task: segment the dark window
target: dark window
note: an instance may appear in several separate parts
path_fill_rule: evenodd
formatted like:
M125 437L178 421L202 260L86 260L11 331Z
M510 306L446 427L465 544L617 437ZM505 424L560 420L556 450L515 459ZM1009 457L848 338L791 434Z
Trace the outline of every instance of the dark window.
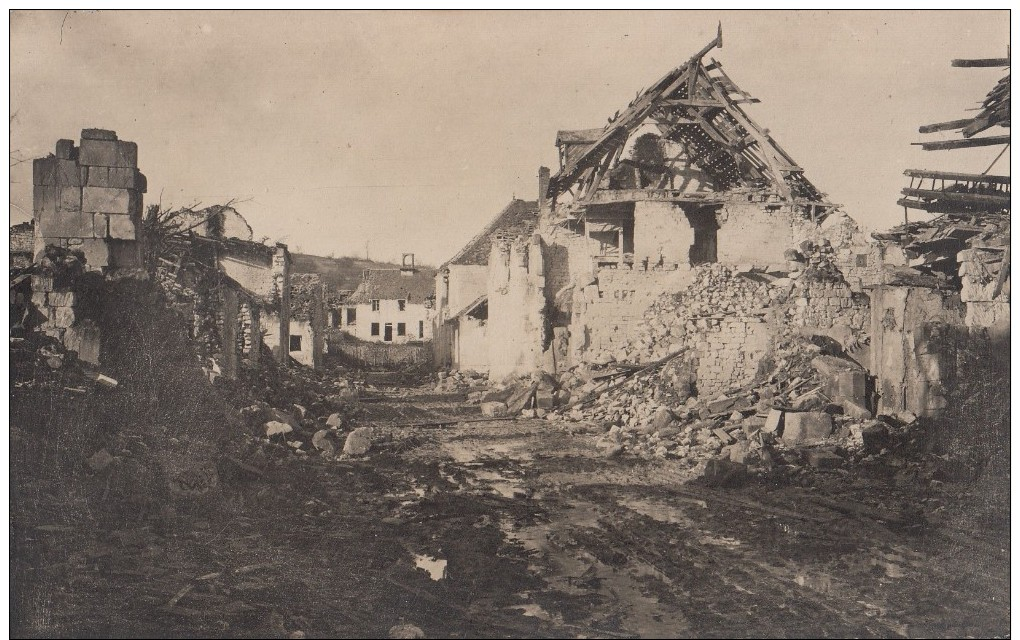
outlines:
M289 339L290 345L290 351L302 351L302 337L298 335L291 335Z
M405 336L406 334L406 327L405 323L398 323L397 326L397 335L400 336Z
M424 335L424 323L423 321L419 321L418 326L418 337L423 339Z
M378 336L380 333L380 324L378 323L371 323L371 330L370 332L372 336Z
M406 307L406 300L398 300L398 310L402 312L403 311L405 311Z
M352 325L356 324L356 308L346 308L346 321L347 325Z
M372 311L376 312L380 310L380 300L371 300L372 310Z
M330 313L330 320L332 328L336 328L340 327L341 317L340 312L333 309Z
M383 337L384 341L392 341L393 337L393 327L391 323L386 323L384 329L384 335Z

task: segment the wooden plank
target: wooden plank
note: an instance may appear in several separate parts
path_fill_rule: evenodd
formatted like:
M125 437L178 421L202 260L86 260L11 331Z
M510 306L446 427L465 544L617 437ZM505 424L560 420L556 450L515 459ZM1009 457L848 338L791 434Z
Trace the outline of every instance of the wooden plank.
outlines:
M1008 195L998 195L967 193L946 191L938 191L910 188L904 188L901 192L903 195L942 201L991 205L1009 207L1012 198Z
M925 125L919 127L918 131L923 134L949 130L959 129L968 125L973 121L973 118L969 118Z
M915 146L921 145L924 151L933 150L950 150L954 149L996 145L1001 144L1010 144L1010 135L1001 135L978 138L963 139L922 143L911 143Z
M1010 67L1010 58L989 58L987 59L955 59L950 62L953 67L965 67L969 68L980 67Z
M982 174L977 174L922 170L906 169L903 175L907 176L925 179L935 179L950 180L968 182L980 182L992 184L1011 184L1011 176L997 176Z
M992 295L993 300L999 296L1004 285L1005 281L1009 274L1010 268L1010 247L1007 246L1001 263L999 272Z

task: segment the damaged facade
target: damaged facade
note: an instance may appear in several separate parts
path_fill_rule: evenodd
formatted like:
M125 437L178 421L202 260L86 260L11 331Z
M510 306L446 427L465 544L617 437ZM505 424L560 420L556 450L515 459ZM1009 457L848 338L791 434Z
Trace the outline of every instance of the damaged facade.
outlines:
M34 211L32 247L27 260L21 260L25 245L21 225L12 232L12 265L18 260L26 274L31 274L31 308L28 324L60 340L82 360L98 366L101 336L88 312L99 295L94 280L136 275L155 279L173 306L192 319L191 332L210 376L235 377L240 366L258 366L263 346L284 364L292 357L309 367L321 364L323 344L322 287L300 281L291 282L290 257L285 245L270 246L252 241L252 230L242 216L229 205L162 213L156 206L143 221L142 213L146 179L137 169L137 144L118 139L114 131L86 128L77 147L72 140L59 140L54 154L34 161ZM292 325L301 332L292 336ZM305 346L292 350L295 342ZM296 314L291 299L297 299Z
M737 383L733 371L754 373L754 364L769 350L780 324L827 335L851 346L866 343L870 312L864 287L877 279L876 251L856 225L807 180L801 167L740 106L757 101L734 84L716 60L702 60L721 40L721 36L654 84L600 129L560 131L556 140L561 165L555 175L541 168L537 203L515 202L440 271L437 357L450 367L486 371L495 379L535 371L562 372L577 364L646 363L683 348L689 353L698 392L710 392ZM641 341L665 294L674 294L685 305L682 323L670 329L668 341ZM748 291L765 288L762 300L726 300L734 281Z
M905 220L908 210L922 211L935 216L872 234L882 247L882 279L871 289L874 302L872 332L875 341L871 369L879 382L879 409L887 411L908 410L920 415L937 415L947 406L947 384L955 375L955 355L948 346L947 335L956 332L1008 349L1010 328L1010 177L988 174L995 162L982 174L909 169L903 173L910 179L898 204L904 207ZM1005 75L986 96L976 117L920 126L922 135L945 131L960 132L961 138L919 143L926 152L1009 144L1009 135L978 135L996 127L1009 128L1010 74ZM1009 59L953 60L955 67L1009 67Z

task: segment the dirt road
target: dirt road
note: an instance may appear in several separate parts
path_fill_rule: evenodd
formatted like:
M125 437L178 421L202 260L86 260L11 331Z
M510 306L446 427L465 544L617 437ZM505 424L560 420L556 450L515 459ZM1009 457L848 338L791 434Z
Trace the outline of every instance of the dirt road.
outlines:
M20 558L12 572L25 588L18 595L26 634L224 636L384 637L395 624L412 624L431 637L834 637L1002 636L1009 633L1008 539L1000 542L954 526L931 526L910 516L909 502L918 496L886 479L834 472L767 485L759 480L737 489L711 489L691 482L691 472L677 461L606 457L594 447L594 433L567 432L568 424L523 419L430 427L379 427L372 451L364 458L336 460L294 455L269 456L262 475L234 477L229 508L218 518L176 515L165 522L148 520L92 531L62 525L59 515L13 531ZM389 407L389 416L452 414L454 404L403 399Z

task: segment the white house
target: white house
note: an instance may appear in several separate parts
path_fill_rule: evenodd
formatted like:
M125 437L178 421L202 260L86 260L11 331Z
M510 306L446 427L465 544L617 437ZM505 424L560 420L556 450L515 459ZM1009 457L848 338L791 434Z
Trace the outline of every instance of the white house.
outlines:
M389 343L429 342L432 338L432 318L435 295L435 271L431 269L419 269L415 267L413 254L406 254L401 269L380 269L366 270L361 284L344 303L342 316L339 320L341 329L349 335L365 341Z

